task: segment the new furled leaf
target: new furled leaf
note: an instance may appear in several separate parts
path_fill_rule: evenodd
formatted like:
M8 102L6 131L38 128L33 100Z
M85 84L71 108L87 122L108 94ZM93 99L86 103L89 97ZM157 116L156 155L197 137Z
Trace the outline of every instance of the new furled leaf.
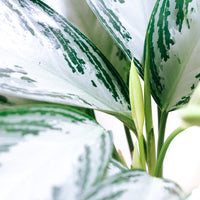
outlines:
M144 106L143 93L141 83L135 66L132 60L130 71L129 80L129 91L130 99L132 114L133 119L139 136L141 136L143 133L144 115Z

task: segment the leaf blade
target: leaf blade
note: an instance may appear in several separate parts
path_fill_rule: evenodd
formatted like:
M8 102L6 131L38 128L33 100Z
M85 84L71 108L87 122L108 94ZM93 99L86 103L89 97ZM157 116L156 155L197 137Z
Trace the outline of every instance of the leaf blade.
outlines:
M160 179L152 177L143 171L136 170L128 171L120 173L111 177L110 177L101 183L88 194L87 199L125 199L130 200L134 198L134 200L147 199L151 200L156 199L162 199L179 200L184 197L184 194L180 188L174 183L164 179Z
M2 189L0 192L1 199L35 199L39 198L44 199L53 199L52 192L55 188L59 187L67 180L69 199L76 199L77 195L81 194L97 182L101 180L104 174L112 152L112 143L111 134L105 131L93 120L85 115L78 112L72 109L60 106L46 105L38 105L36 106L29 106L0 111L0 116L1 132L0 134L1 142L0 146L7 144L7 151L0 152L0 184Z
M76 27L90 39L106 57L111 63L119 73L123 80L127 83L129 68L130 62L116 44L109 34L103 27L90 8L86 2L86 1L79 0L73 1L75 0L66 0L68 1L62 0L60 2L60 4L56 4L59 2L53 2L50 0L44 0L45 4L46 3L56 10L64 16Z
M162 110L170 111L178 108L188 102L193 91L199 81L198 75L199 73L199 65L198 52L200 47L199 36L200 29L199 28L199 12L200 6L198 1L193 0L191 1L175 1L173 2L157 1L150 21L148 30L150 38L149 38L151 50L150 52L151 76L152 81L151 85L154 98Z
M119 46L129 59L131 61L133 57L136 66L139 72L143 76L142 62L143 58L143 50L145 35L148 23L149 17L150 19L151 12L156 1L154 0L148 1L144 0L140 1L126 0L127 1L122 0L112 1L111 0L107 1L103 0L87 0L88 4L104 26Z
M101 110L108 112L126 116L130 116L130 109L126 86L111 65L93 44L82 34L59 14L40 1L21 1L4 0L0 1L2 9L1 22L1 38L6 38L1 44L1 72L0 93L3 95L12 96L20 98L65 104Z

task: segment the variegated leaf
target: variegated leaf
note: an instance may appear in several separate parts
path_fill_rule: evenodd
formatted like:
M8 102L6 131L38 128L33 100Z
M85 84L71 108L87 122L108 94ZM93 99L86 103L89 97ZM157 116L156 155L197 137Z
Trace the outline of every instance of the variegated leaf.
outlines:
M92 189L90 191L84 199L91 200L97 200L101 199L112 200L169 200L180 200L184 197L184 193L179 187L179 186L172 182L164 179L160 179L153 177L142 171L138 171L128 171L121 173L115 175L106 179L98 185Z
M115 159L111 159L107 168L106 175L106 177L109 177L116 174L121 173L125 171L130 170L128 168L116 160Z
M39 0L0 0L0 59L0 94L4 96L14 96L20 98L59 103L96 109L105 111L121 117L126 121L131 121L131 115L127 89L125 85L111 65L93 44L82 34L65 19L45 4Z
M66 107L49 105L42 105L38 106L29 106L10 109L0 111L0 200L9 200L18 199L25 200L46 199L51 200L55 199L59 192L59 189L64 183L67 188L66 199L74 200L79 199L92 186L102 180L112 152L112 145L111 134L103 129L93 120L84 115Z
M129 61L118 46L116 44L112 38L99 21L90 8L87 4L85 0L53 0L55 1L49 0L42 0L49 5L64 16L75 26L91 40L100 50L116 69L120 74L127 84L127 82L129 71L130 62Z
M130 60L134 58L135 63L139 70L141 75L143 74L142 67L141 67L143 56L143 50L146 31L150 16L156 0L97 0L86 0L91 8L104 26L114 39L119 46L124 52Z
M149 39L149 46L150 50L149 52L150 60L152 93L157 103L158 103L162 110L169 111L176 109L189 101L190 96L200 79L200 61L199 57L200 47L200 0L158 0L152 14L148 29Z

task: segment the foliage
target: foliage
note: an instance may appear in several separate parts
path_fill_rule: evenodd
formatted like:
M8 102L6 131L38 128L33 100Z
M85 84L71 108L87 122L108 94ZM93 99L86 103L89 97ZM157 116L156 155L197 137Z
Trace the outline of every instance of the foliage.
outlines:
M20 199L29 200L42 199L62 200L66 199L75 200L131 199L186 200L197 199L199 194L199 188L186 195L177 184L162 177L162 170L164 158L171 141L180 133L191 126L200 124L200 92L198 84L200 79L200 61L199 57L200 45L200 2L196 0L88 0L67 0L68 4L73 10L76 16L89 12L95 14L89 14L90 18L65 18L46 4L47 0L0 0L0 78L0 140L0 200ZM107 131L96 122L94 110L98 110L113 115L124 123L127 139L132 157L132 165L128 167L113 143L111 132ZM170 136L165 140L165 130L168 113L181 107L182 125L172 132ZM151 105L151 95L158 106L158 141L156 145ZM131 136L131 130L135 134L137 141L134 147ZM91 23L98 23L98 36ZM102 40L98 42L100 34L106 35ZM144 82L144 91L141 82ZM97 21L97 17L102 25Z

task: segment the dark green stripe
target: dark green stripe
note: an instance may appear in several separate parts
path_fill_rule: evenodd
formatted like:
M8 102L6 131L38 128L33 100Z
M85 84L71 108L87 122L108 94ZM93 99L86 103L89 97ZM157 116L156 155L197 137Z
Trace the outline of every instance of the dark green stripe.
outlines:
M125 42L129 42L132 38L130 34L123 25L115 14L112 9L109 9L106 5L103 0L96 1L96 2L98 5L98 9L95 7L91 0L88 0L90 6L102 23L108 30L112 37L114 36L114 38L117 42L121 48L126 54L130 60L131 60L133 56L131 53L130 49L128 49L124 43ZM104 18L102 16L98 10L99 10L103 11L105 15L109 18L109 22L113 25L115 29L121 36L125 41L124 42L118 37L117 36L110 26L108 26L108 24Z
M91 154L91 150L89 146L85 146L84 153L85 154L82 154L79 158L79 164L80 168L79 166L78 171L79 176L77 178L78 180L76 181L80 189L80 193L85 192L85 191L87 188L88 181L90 178L90 174L92 170L91 167L91 157L90 159Z
M36 134L40 134L38 133L42 130L49 130L47 129L53 130L62 131L62 128L55 128L57 127L50 125L52 124L48 124L48 122L44 120L34 120L29 121L27 120L23 120L19 122L14 122L16 121L10 122L6 121L6 117L4 122L0 120L0 130L4 130L9 133L21 132L23 136L24 135L29 133Z
M184 9L183 11L184 7L183 9L184 3L184 1L182 0L175 0L176 4L175 8L178 9L176 20L176 25L179 26L179 32L181 32L182 28L182 26L184 18Z
M13 86L6 84L0 84L0 88L13 92L17 92L19 94L32 95L40 97L40 98L38 99L41 100L41 99L44 100L41 97L45 97L56 98L62 101L67 100L71 102L73 104L74 99L78 99L76 101L82 102L83 103L94 108L96 108L96 106L92 104L91 104L84 99L74 94L69 93L64 95L62 93L54 92L48 93L44 91L40 91L40 90L33 91L23 88L21 88ZM48 100L47 98L47 101L51 101L53 100ZM29 96L25 97L28 98L29 98ZM66 102L61 102L64 103ZM34 99L33 97L32 99ZM38 100L37 98L36 100Z
M151 92L155 100L158 105L161 105L159 94L160 93L163 91L163 86L161 83L161 78L159 75L157 67L155 61L155 53L153 37L155 33L155 28L154 28L156 23L155 21L155 17L158 11L159 5L159 4L163 2L161 2L158 0L157 1L153 10L152 13L148 27L148 30L149 40L144 42L149 42L148 47L149 45L149 52L150 62L150 66L151 70L150 70L152 78L152 79L156 84L152 85L156 88L151 87Z
M171 39L171 35L169 29L169 22L168 18L170 15L171 14L169 9L170 5L170 1L168 0L164 0L161 7L159 11L159 18L157 23L158 29L158 39L157 44L161 54L161 59L162 59L166 62L169 58L168 50L170 49L170 45L174 45L174 41Z
M31 27L26 20L23 15L24 14L20 12L19 9L18 9L7 0L3 0L5 1L2 1L12 12L16 14L15 16L19 18L18 19L21 23L21 27L23 27L25 31L27 30L34 36L35 36L35 32L34 31ZM22 5L20 6L24 6L20 3L22 2L19 0L19 3Z
M103 179L103 176L106 170L106 167L108 164L109 159L107 159L108 151L108 149L106 145L107 136L104 134L108 134L106 133L105 133L101 135L101 139L99 152L101 152L99 160L100 164L101 163L103 164L98 165L98 176L96 178L95 183L97 183Z
M73 46L70 46L71 44L69 40L72 38L75 43L85 54L85 55L89 60L96 70L96 77L102 82L112 95L116 102L122 103L121 99L119 95L115 84L109 74L104 68L100 59L104 60L105 64L108 65L109 71L111 67L113 72L115 70L111 65L105 58L89 40L74 27L61 16L54 11L49 7L42 2L38 0L29 0L37 5L37 8L41 9L47 14L55 20L62 28L65 32L64 36L59 30L49 26L39 23L38 24L43 28L42 31L47 36L51 35L50 38L52 38L52 34L50 34L50 30L60 43L57 46L61 45L67 54L64 53L63 57L67 58L67 62L73 73L78 71L80 74L84 74L85 66L85 62L83 59L79 58ZM20 0L20 5L28 9L27 15L31 18L31 13L29 12L34 12L35 8L32 4L28 4L26 0ZM121 85L122 80L116 80L121 88L121 91L124 95L124 86L126 85ZM89 52L89 47L93 49L93 53ZM125 95L126 101L129 97ZM69 35L67 39L65 34ZM117 74L115 71L113 75ZM94 86L93 84L90 85Z
M186 21L188 28L189 30L190 28L190 23L188 17L187 18L188 13L188 9L189 5L193 0L185 0L185 6L186 14L185 15ZM193 12L194 8L191 8L191 12Z

